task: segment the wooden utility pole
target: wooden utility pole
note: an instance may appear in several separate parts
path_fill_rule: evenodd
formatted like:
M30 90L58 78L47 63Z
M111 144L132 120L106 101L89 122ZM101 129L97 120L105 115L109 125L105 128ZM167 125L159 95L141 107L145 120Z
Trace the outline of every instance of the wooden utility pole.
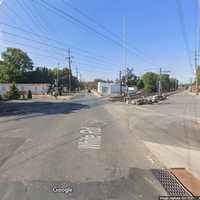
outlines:
M127 17L123 16L123 67L125 71L125 79L126 77L125 82L127 88L126 95L128 94L127 78L127 43L126 39L127 41L126 36L126 18ZM122 79L121 82L120 89L120 93L122 96ZM122 68L121 75L121 80L122 78L122 73L123 69Z
M70 47L68 50L68 57L65 58L68 59L69 75L68 79L69 77L69 82L68 85L69 83L68 90L69 94L71 91L71 76L72 72L71 67L72 59L71 61L72 57L70 51Z
M59 62L58 65L56 72L57 77L56 84L57 88L56 86L57 90L56 93L57 91L57 95L58 94L59 80Z
M198 60L197 56L198 58L197 52L195 49L195 59L194 57L195 61L195 68L196 82L196 95L200 94L199 93L199 89L198 78Z
M159 87L158 85L159 89L159 96L163 95L162 94L162 85L161 78L162 72L162 68L160 68L159 77Z
M119 72L119 73L120 87L120 94L122 97L122 71Z
M76 67L76 75L78 81L78 67Z
M159 74L159 96L163 95L162 94L162 83L161 78L163 73L168 73L171 71L163 71L161 67L160 69Z
M76 73L77 81L79 81L78 72L78 67L76 65ZM77 89L79 92L80 90L80 84Z

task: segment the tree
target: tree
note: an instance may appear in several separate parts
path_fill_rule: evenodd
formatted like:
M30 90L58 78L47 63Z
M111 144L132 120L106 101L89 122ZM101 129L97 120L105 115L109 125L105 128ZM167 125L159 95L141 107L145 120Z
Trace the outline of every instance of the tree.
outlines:
M139 79L137 82L137 88L139 89L143 89L144 87L144 83L142 79Z
M24 72L28 70L32 70L33 68L33 63L32 61L26 53L20 49L14 48L7 48L2 54L2 58L4 62L10 65L12 65L16 68Z
M143 75L142 79L144 83L144 90L147 92L156 92L157 90L157 85L158 75L155 73L151 72L147 72Z
M196 70L198 81L199 86L200 84L200 66L198 66Z
M20 49L14 48L7 48L6 51L3 52L1 56L2 58L2 60L0 64L0 81L3 82L11 82L13 81L20 82L23 76L23 73L29 71L33 69L33 63L32 61L26 53ZM1 74L5 73L5 75L4 76Z
M9 79L8 72L8 68L7 64L0 60L0 83L6 83L10 82L8 81Z
M28 94L27 97L28 99L32 99L32 94L31 90L28 90Z
M178 86L178 80L173 78L170 78L170 91L174 91L177 90Z
M14 81L10 87L10 90L7 92L6 97L9 99L19 99L20 97L20 92L16 86L15 82Z
M163 92L167 92L170 91L170 79L168 74L162 74L161 77L162 90Z
M67 68L59 69L56 68L50 69L46 67L37 67L33 69L33 63L31 59L25 52L20 49L12 48L8 48L1 54L2 60L0 60L0 82L5 83L10 83L14 81L17 83L48 83L52 86L49 88L54 89L57 85L57 78L58 80L58 88L61 92L64 88L69 88L69 73L71 77L71 89L74 90L79 87L80 84L77 78L73 76L71 71Z
M25 72L24 71L23 76L20 82L25 83L53 83L56 77L56 73L54 74L51 69L49 69L45 67L36 67L34 70Z
M127 86L135 86L137 83L138 77L133 73L133 69L131 68L126 68L126 71L124 76L122 76L122 81L124 84L125 82Z

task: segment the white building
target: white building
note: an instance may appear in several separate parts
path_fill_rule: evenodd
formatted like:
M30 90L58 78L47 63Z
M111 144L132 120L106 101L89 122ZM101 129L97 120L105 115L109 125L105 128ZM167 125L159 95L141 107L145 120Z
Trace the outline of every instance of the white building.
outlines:
M19 83L21 84L16 84L16 86L19 90L19 91L23 92L23 91L27 93L29 89L30 91L31 89L32 94L46 94L48 90L49 86L49 84L23 84ZM4 95L6 92L10 90L10 88L11 84L4 84L0 83L0 95Z
M116 94L120 94L120 84L118 83L112 83L98 82L98 86L97 90L99 94L100 93L102 95L109 95ZM127 91L127 87L126 86L122 86L122 92L126 92Z

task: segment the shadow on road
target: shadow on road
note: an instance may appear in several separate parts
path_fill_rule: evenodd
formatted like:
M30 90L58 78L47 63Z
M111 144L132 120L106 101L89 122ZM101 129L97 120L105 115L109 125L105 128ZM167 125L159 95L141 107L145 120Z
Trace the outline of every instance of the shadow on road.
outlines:
M22 115L32 114L45 115L64 114L70 113L75 111L77 110L84 109L88 108L88 106L83 104L78 103L54 102L25 102L19 101L21 102L4 102L0 103L0 117Z
M4 183L0 183L0 193L2 197L6 195L6 191L12 191L12 195L14 195L19 198L24 197L23 199L46 199L50 200L57 199L61 200L68 199L80 200L81 199L95 200L116 199L132 200L141 199L145 200L146 199L151 200L158 199L158 195L167 195L162 187L161 189L160 183L154 179L151 170L142 169L138 168L130 168L129 173L127 177L123 177L113 178L113 180L106 181L98 181L86 182L74 183L66 181L49 181L37 180L28 182L24 184L20 182ZM70 188L69 193L59 192L55 192L55 188L61 188L65 189Z

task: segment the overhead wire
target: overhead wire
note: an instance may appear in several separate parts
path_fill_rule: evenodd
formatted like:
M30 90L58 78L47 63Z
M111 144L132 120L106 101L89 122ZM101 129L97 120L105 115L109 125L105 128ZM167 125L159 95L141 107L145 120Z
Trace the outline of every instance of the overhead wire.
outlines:
M36 52L30 51L29 49L28 51L27 54L31 53L31 54L33 54L33 55L36 54L38 56L47 58L46 57L51 59L56 60L58 61L58 58L57 57L53 57L45 54L38 53L38 52L36 53ZM1 43L0 46L4 48L11 48L9 45L2 45ZM12 47L13 48L13 47Z
M26 30L26 29L14 26L0 21L0 24L7 26L7 27L21 31L25 33L28 33L33 35L39 38L40 39L42 38L47 40L50 41L54 42L60 46L67 46L67 45L72 48L77 52L79 52L91 57L95 57L94 58L99 60L108 62L113 63L113 61L109 60L105 60L105 58L102 58L102 56L99 57L92 55L92 53L87 50L82 49L73 45L68 43L68 45L66 42L62 42L58 40L51 38L47 36L43 36L43 35L37 33L33 33L30 31Z
M36 43L52 48L53 48L59 51L65 52L69 49L65 48L64 48L59 45L60 46L57 46L43 42L42 40L42 42L34 39L31 39L31 38L16 34L6 31L1 31L2 33L13 36L19 38L30 41ZM82 52L75 49L76 54L83 55L83 56L92 60L98 61L98 62L110 64L114 64L114 63L108 60L99 59L97 56L97 58L95 57L86 55Z
M176 0L177 10L178 15L181 28L181 31L185 47L186 52L188 59L188 63L190 67L191 68L193 73L195 72L195 70L192 64L192 60L190 47L189 42L187 36L185 24L183 12L182 8L182 4L180 0Z
M21 38L27 40L41 44L49 47L58 49L58 47L53 46L46 43L40 41L36 41L36 40L25 37L20 36ZM5 31L1 31L5 34L7 34L17 37L19 37L19 35L7 32ZM40 54L38 55L44 57L44 56L52 59L57 60L57 58L50 56L42 54ZM19 3L19 0L18 3L22 6L20 7L25 8L23 5L24 4ZM13 13L13 10L8 7L10 11L11 10ZM34 21L33 18L34 17L30 17L32 18L32 22ZM34 33L35 35L35 32L32 31L31 33L33 34ZM64 50L63 48L61 49L60 47L59 50ZM18 15L16 16L19 18L20 18ZM30 26L29 28L32 30L32 29ZM25 46L28 46L26 45L22 44ZM27 11L26 14L28 14ZM21 30L23 30L22 28ZM24 31L26 31L25 29ZM99 69L98 71L100 71Z
M44 29L40 27L42 26L38 26L39 24L40 23L36 22L36 18L32 15L30 7L28 9L25 3L24 5L24 2L21 0L16 0L16 2L23 11L29 18L31 20L32 24L34 24L36 28L39 28L41 32L46 33L46 31L42 30Z
M94 24L98 26L105 31L110 34L118 40L121 39L120 36L115 33L114 33L107 28L107 27L100 23L95 20L87 14L82 11L78 8L73 5L68 1L63 0L64 4L65 4L72 9L78 13L82 16L86 18L88 20Z
M84 59L82 58L81 60L88 62L90 61L91 66L92 64L95 65L109 65L109 63L106 63L100 62L97 60L88 60L84 58ZM55 48L57 50L57 47L55 46L49 45L49 44L34 40L30 39L31 38L22 37L20 36L21 39L23 39L36 42L37 43L41 44L48 47ZM27 47L33 48L37 50L39 49L30 45L25 44L14 41L4 40L11 43L20 45L25 46L29 46ZM19 37L18 35L11 33L5 32L7 31L1 31L4 33L14 36ZM63 54L59 53L53 53L56 55L62 56L64 59L65 55L64 52ZM64 51L61 49L60 49L57 51L62 52ZM42 49L38 50L41 51L41 50ZM102 66L101 68L103 69Z
M53 6L46 1L45 0L41 0L41 2L42 2L47 6L45 7L52 11L53 8L54 12L57 11L57 15L59 13L63 15L61 16L70 17L68 18L72 20L71 21L75 22L92 31L103 38L107 40L109 40L118 45L118 46L122 46L120 42L114 40L113 38L99 32L94 28L89 26L78 19L68 14L61 9L57 8L58 7ZM136 53L134 53L135 56L139 56L143 61L147 61L146 60L142 58L143 57ZM46 43L40 42L40 44L44 45L48 45ZM54 46L52 46L50 47L54 48L58 48ZM100 26L105 29L107 29L103 26ZM35 42L35 40L31 40L34 42ZM62 52L64 50L62 47ZM90 18L87 15L88 19ZM37 32L36 34L38 35ZM26 40L28 39L27 37ZM30 38L29 39L31 42ZM60 49L61 51L61 48L59 48ZM39 42L38 40L37 42ZM113 34L112 35L113 37Z
M122 38L117 34L110 30L104 25L100 23L81 10L70 3L69 1L63 0L64 3L69 7L75 11L79 14L84 17L91 22L99 27L103 30L111 35L118 40L122 40ZM142 56L139 54L143 54L138 48L134 47L133 46L135 56L139 57L141 59L146 62L148 62L150 61L148 61ZM133 53L131 49L126 45L125 47L129 52ZM123 47L123 45L121 42L121 46ZM151 61L150 62L152 64Z
M35 57L37 58L38 57L43 57L48 58L53 60L58 61L59 58L50 56L45 54L37 53L39 52L34 52L29 50L27 53L27 54L31 54L30 53ZM84 66L84 69L83 70L89 73L98 74L100 72L111 72L111 70L96 69L90 70L90 68ZM2 45L0 44L1 47L5 48L9 48L9 45ZM85 65L85 63L79 62L77 63L80 63L81 65ZM93 64L90 63L90 65L94 66L93 65Z
M23 18L13 9L8 5L7 1L4 1L4 6L12 13L24 23L22 24L26 24L24 25L30 28L29 29L33 32L35 32L29 24L25 22Z
M102 39L107 40L105 41L110 41L114 44L121 48L123 47L122 43L117 40L116 40L109 36L100 32L93 27L90 26L83 22L77 18L76 18L65 11L55 6L44 0L40 0L40 5L51 11L59 16L63 17L74 24L74 23L79 24L82 28L82 29L91 31L101 38ZM135 52L129 49L127 49L129 53L133 55L143 61L147 63L152 65L152 63L151 61L147 61L147 59L142 56L137 52Z
M21 0L24 6L28 11L29 9L30 15L31 15L33 19L35 19L37 24L41 27L41 30L42 28L45 34L45 32L48 33L48 26L44 25L46 24L42 25L44 24L40 22L43 20L40 20L40 15L38 15L35 13L34 12L38 11L36 10L33 11L31 6L27 4L27 1L23 0ZM30 4L33 5L35 4Z
M196 44L197 42L197 47L196 48L198 53L197 53L199 56L200 52L200 0L197 0L197 26L196 24L197 28L197 35L196 39L197 37L197 41Z

